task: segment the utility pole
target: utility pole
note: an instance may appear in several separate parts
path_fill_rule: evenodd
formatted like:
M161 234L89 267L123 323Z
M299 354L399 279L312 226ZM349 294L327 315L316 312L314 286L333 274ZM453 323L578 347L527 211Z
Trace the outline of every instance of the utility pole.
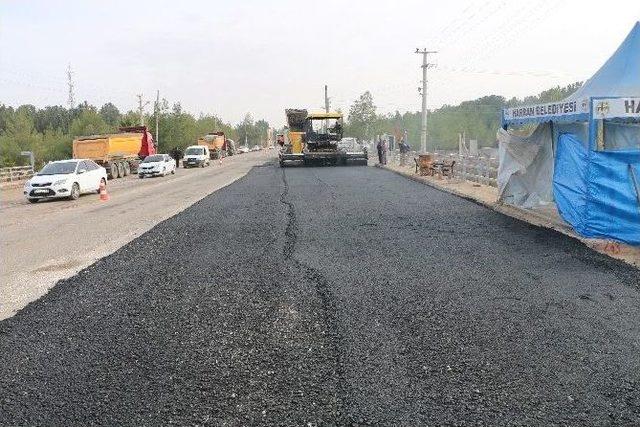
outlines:
M159 90L157 90L157 94L154 111L155 113L155 142L156 150L159 146L159 100L160 102L159 94Z
M328 86L326 85L324 86L325 102L325 112L328 113L329 113L329 105L328 90Z
M72 78L73 74L70 64L68 64L67 72L68 82L68 100L69 110L73 109L75 105L74 96L74 86Z
M149 101L143 102L143 94L139 94L137 95L139 104L138 110L140 117L140 125L143 126L144 124L144 109L149 103Z
M425 153L427 150L427 69L436 65L428 62L428 55L437 53L437 51L429 51L424 48L421 50L417 48L415 52L417 54L422 54L423 58L422 68L423 74L421 96L422 94L422 115L421 138L421 152Z

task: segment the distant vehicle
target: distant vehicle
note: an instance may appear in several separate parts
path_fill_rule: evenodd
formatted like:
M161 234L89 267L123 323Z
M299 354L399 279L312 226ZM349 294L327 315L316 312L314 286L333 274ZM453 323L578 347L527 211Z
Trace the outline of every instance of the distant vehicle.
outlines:
M210 152L208 146L198 145L193 145L195 146L190 146L185 149L183 160L183 168L196 167L204 167L210 165Z
M154 142L151 134L145 126L136 126L132 127L120 127L119 133L78 137L73 142L73 159L91 159L106 169L110 179L119 178L137 172L137 168L141 160L148 156L156 153Z
M239 154L244 153L248 153L250 150L248 146L244 145L242 146L240 146L237 151Z
M176 160L167 154L153 154L155 155L148 156L141 162L138 168L138 174L139 178L155 176L164 176L169 173L175 174L176 170Z
M209 149L211 159L217 159L220 153L223 157L230 156L235 154L235 145L234 141L227 138L223 131L209 133L202 137L198 138L197 145L207 146Z
M51 162L46 165L33 177L25 183L23 192L29 202L34 203L41 199L58 198L67 198L73 200L77 200L82 193L99 192L100 185L107 182L107 170L90 159L71 159Z
M259 151L263 148L259 145L254 145L251 149L251 151Z

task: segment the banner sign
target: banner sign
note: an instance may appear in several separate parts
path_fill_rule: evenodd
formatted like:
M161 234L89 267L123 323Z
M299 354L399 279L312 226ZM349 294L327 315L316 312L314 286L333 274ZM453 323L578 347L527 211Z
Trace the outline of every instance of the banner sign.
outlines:
M564 101L558 102L510 108L504 109L504 117L505 121L523 119L539 119L543 120L547 118L585 113L588 112L588 108L585 102L580 103L577 101Z
M635 117L640 118L640 97L628 97L626 98L618 98L596 99L593 100L592 108L593 108L592 114L595 119L622 118L629 117Z

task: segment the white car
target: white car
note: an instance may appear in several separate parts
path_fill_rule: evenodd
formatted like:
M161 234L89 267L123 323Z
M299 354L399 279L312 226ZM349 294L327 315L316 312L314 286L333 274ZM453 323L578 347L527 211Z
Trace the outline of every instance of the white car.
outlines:
M251 150L253 152L257 151L261 151L262 149L263 148L259 145L254 145Z
M174 159L167 154L155 154L146 157L138 166L138 174L139 178L155 176L164 176L170 173L175 175L176 169L176 163Z
M99 192L100 185L107 182L107 174L106 169L100 166L91 160L85 159L72 159L51 162L44 166L42 170L25 183L23 192L28 201L34 203L41 199L58 198L68 198L72 200L77 200L82 193Z
M185 149L184 156L182 160L184 168L193 167L204 167L210 165L210 152L208 146L198 145L193 145L195 146L190 146Z
M248 146L244 145L238 148L238 152L239 154L244 153L248 153L250 151Z

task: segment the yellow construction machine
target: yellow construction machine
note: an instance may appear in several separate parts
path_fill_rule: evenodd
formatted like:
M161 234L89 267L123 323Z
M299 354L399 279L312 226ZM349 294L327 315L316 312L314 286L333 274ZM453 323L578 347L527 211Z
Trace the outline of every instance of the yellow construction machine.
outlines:
M341 113L333 112L309 113L303 109L286 109L286 114L288 127L287 138L280 143L282 147L279 156L280 166L284 167L290 164L300 164L309 165L313 164L328 165L352 164L367 165L368 157L365 150L355 151L349 151L339 146L343 136L343 117Z

